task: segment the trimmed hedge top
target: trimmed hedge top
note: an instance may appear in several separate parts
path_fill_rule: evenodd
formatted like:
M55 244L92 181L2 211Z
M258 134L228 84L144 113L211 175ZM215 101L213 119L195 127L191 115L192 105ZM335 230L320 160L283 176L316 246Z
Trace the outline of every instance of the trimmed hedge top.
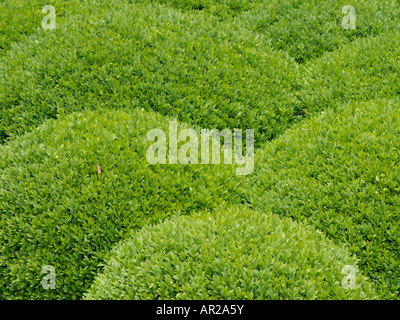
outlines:
M278 139L267 145L256 153L254 174L248 177L249 188L244 188L251 207L261 211L269 210L281 216L288 216L297 220L306 221L322 231L337 243L347 243L350 249L360 260L360 267L364 274L380 285L381 298L392 298L400 294L400 230L399 225L400 189L399 185L400 167L399 103L388 100L378 100L369 102L346 104L336 111L328 110L318 117L308 120L304 124L291 129Z
M145 137L149 130L156 128L168 130L168 119L139 110L133 111L131 115L120 111L103 110L72 115L56 120L52 120L30 133L0 148L0 297L5 299L77 299L90 285L106 252L129 231L161 220L175 212L186 214L201 210L210 210L224 203L238 202L233 190L239 187L240 181L235 181L235 169L228 165L149 165L146 159L146 152L149 145ZM57 290L44 290L41 285L41 268L45 265L54 265L56 272ZM103 172L98 179L96 167L98 163Z
M212 15L216 16L220 20L226 20L237 16L244 12L257 8L261 3L265 2L265 0L129 0L130 3L148 3L150 2L164 4L171 7L187 11L195 12L195 11ZM276 0L271 1L276 3Z
M250 30L261 34L271 41L272 45L276 48L287 52L300 63L306 62L321 56L327 52L333 51L357 39L386 34L398 29L399 25L400 7L398 1L394 0L381 1L369 0L354 0L350 2L345 0L311 0L307 1L299 0L281 0L277 1L264 1L253 9L240 15L236 20ZM352 5L355 10L355 29L344 29L342 25L343 19L348 13L344 14L342 10L347 5Z
M364 101L375 99L399 97L400 91L400 80L399 76L400 70L400 35L397 31L383 34L378 36L358 39L336 51L326 53L320 58L301 66L301 70L307 82L303 88L300 99L305 110L324 110L351 101Z
M354 254L360 259L360 270L376 284L380 298L398 298L400 294L399 168L399 111L400 36L398 31L399 1L355 0L357 30L343 30L341 25L343 1L262 0L152 0L152 5L142 0L92 0L86 1L0 0L0 80L0 145L0 178L0 299L79 299L107 260L105 272L98 275L86 298L200 298L335 299L376 297L374 291L358 274L359 289L347 291L340 287L343 264L355 265ZM282 137L256 151L256 167L252 176L238 179L232 166L149 166L146 160L146 133L153 128L168 129L168 118L162 116L171 116L202 128L255 129L256 146L284 133ZM55 5L57 14L57 30L41 30L41 8L48 4ZM46 291L41 287L42 266L51 264L56 267L57 289ZM285 133L293 122L315 114L319 116ZM256 212L244 208L218 209L240 203L249 203ZM157 226L149 226L175 215L196 213L193 217L175 217ZM290 217L302 223L277 218L274 214ZM96 164L101 165L102 175L96 175ZM324 233L329 241L303 221Z
M213 16L184 12L159 5L131 5L115 1L107 6L102 3L97 7L90 3L82 3L80 12L57 24L57 29L35 35L11 49L7 56L0 60L0 141L33 129L48 118L54 118L60 113L107 107L121 109L142 108L177 117L182 121L203 127L223 129L228 128L254 129L260 141L267 140L284 131L294 118L296 101L295 92L299 87L296 63L284 54L275 52L266 41L231 22L221 23Z
M176 216L156 226L146 226L134 234L130 239L115 247L105 265L104 272L98 275L90 289L85 295L85 299L276 299L371 299L375 297L373 288L356 272L356 289L347 290L342 287L342 268L347 265L356 266L356 262L343 247L337 246L310 228L287 219L280 219L277 215L257 213L241 206L217 211L213 214L202 212L188 217Z

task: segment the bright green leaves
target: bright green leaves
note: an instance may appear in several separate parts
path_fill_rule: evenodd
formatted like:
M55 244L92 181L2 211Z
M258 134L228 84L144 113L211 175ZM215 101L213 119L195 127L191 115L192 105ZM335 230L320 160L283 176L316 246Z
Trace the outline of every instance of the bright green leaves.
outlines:
M156 226L146 227L134 233L130 239L116 246L110 253L103 273L98 275L85 297L89 299L328 299L352 299L375 298L374 290L360 274L356 274L357 290L344 290L341 285L343 277L341 270L344 265L356 266L355 260L351 258L343 247L337 246L310 228L287 219L280 219L276 215L258 213L243 207L216 210L213 215L205 212L194 214L190 217L176 216Z
M56 32L48 32L24 42L18 50L10 50L10 56L0 61L0 129L3 139L29 131L48 118L55 118L61 109L68 113L79 110L108 108L129 109L142 108L177 117L182 121L203 127L223 129L228 128L254 129L257 142L268 140L285 130L292 121L297 101L295 92L299 87L297 65L283 54L275 52L266 41L231 22L219 23L215 17L185 13L158 5L121 5L112 10L102 4L95 13L90 11L90 6L83 6L82 11L57 25Z
M399 95L400 80L398 76L400 69L400 37L398 31L386 34L382 34L376 37L372 37L365 39L359 39L344 47L334 52L328 53L322 57L303 66L301 71L308 75L308 80L301 93L300 99L306 110L323 110L350 101L365 101L378 98L392 98Z
M274 213L310 223L322 231L337 243L347 243L360 260L360 265L363 272L380 285L383 297L391 297L399 294L400 239L398 226L400 201L398 179L400 173L399 160L399 122L398 103L388 100L378 100L364 103L355 103L344 105L335 112L330 110L288 131L281 137L261 150L256 158L255 174L249 178L248 200L251 206L259 210L270 210Z
M200 210L211 210L222 203L236 201L233 191L241 181L234 181L235 173L233 166L172 165L168 166L156 165L150 166L146 160L147 141L145 136L149 130L156 128L168 129L168 121L157 115L137 110L130 115L122 112L105 110L71 115L64 119L52 120L32 132L0 149L0 236L1 296L7 299L26 298L33 299L78 299L91 282L105 253L117 242L124 238L128 231L137 229L147 224L155 223L176 212L186 214ZM57 276L57 289L44 291L40 284L42 265L54 265ZM97 175L97 163L102 167L101 177Z
M400 7L395 0L380 2L368 0L359 0L350 2L333 0L318 0L308 1L289 0L285 1L267 1L258 5L254 9L239 16L237 20L250 30L260 33L270 40L275 48L288 52L297 62L302 63L319 57L325 53L336 50L357 39L386 34L398 29L398 18L400 14ZM342 22L345 15L342 11L343 7L350 4L355 8L356 21L354 30L342 28Z

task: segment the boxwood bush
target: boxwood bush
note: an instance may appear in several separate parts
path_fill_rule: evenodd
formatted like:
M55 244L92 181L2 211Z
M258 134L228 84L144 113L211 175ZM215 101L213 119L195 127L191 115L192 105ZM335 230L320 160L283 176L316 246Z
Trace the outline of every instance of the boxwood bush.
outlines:
M80 11L80 5L82 2L78 0L28 0L2 0L0 3L0 30L2 30L0 37L0 56L7 53L13 44L17 46L19 42L23 42L27 40L29 36L43 32L42 25L42 20L46 14L42 13L42 8L47 5L53 5L56 9L56 23L65 23L65 17L69 15ZM90 2L94 4L93 0Z
M19 3L15 1L2 1L0 4L0 28L2 31L0 35L0 54L9 49L13 42L21 40L26 36L32 33L34 29L40 27L40 11L24 8L25 3Z
M399 184L400 166L399 103L388 100L379 100L364 103L356 102L342 106L337 112L329 110L297 127L289 130L284 135L267 145L256 153L254 174L248 177L247 200L251 207L263 211L269 210L278 215L291 217L297 220L306 221L322 231L337 243L347 243L350 249L360 260L361 271L379 285L382 297L391 298L398 297L400 293L400 231L399 224L400 214L398 209L400 205Z
M317 232L307 226L271 214L254 212L244 207L232 208L216 210L214 214L202 212L189 217L176 216L156 226L145 226L128 240L115 246L106 262L104 272L97 276L93 284L85 295L85 299L285 299L371 299L376 296L372 287L358 272L355 282L358 288L352 290L342 288L342 281L345 276L341 273L343 266L350 265L356 267L356 262L343 246L337 246Z
M396 0L381 1L367 0L358 0L349 2L345 0L315 0L309 1L287 0L285 1L265 1L258 5L254 9L239 16L237 20L250 30L263 34L272 43L275 48L286 51L300 63L316 58L327 52L333 51L359 38L374 36L399 29L398 18L400 14L400 6ZM355 8L356 18L356 29L343 29L342 24L344 15L342 10L345 5L351 5Z
M186 11L199 11L216 16L221 20L229 19L237 16L241 13L257 8L259 4L264 2L264 0L129 0L129 2L134 3L147 3L151 2L163 4Z
M398 1L357 0L352 3L357 13L357 30L343 30L341 25L343 1L251 0L155 0L150 3L140 0L94 0L84 1L0 0L0 145L0 230L0 299L79 299L90 286L96 274L98 278L88 292L86 298L311 298L372 298L376 295L360 274L357 281L364 286L354 291L344 291L340 286L342 264L355 264L354 254L359 258L360 271L377 285L378 297L398 298L400 293L398 186L399 66ZM168 127L168 116L173 116L193 127L255 129L256 146L262 146L260 154L256 149L256 167L252 177L237 178L232 166L149 166L146 160L146 134L150 129ZM57 14L57 30L41 29L41 8L48 4L55 5ZM42 289L42 266L51 264L56 268L57 290ZM285 133L294 121L318 115ZM245 202L256 212L242 208L225 208ZM140 276L154 282L135 283ZM178 214L165 224L153 225ZM134 276L125 279L121 269ZM283 133L275 142L263 144ZM102 169L101 176L96 173L98 163ZM188 272L189 268L199 272L193 276Z
M239 186L240 180L236 181L233 166L225 165L149 165L146 159L146 152L151 143L146 140L147 131L156 128L168 130L168 121L155 114L149 114L138 109L129 114L118 111L87 112L68 116L58 120L52 120L30 133L0 148L0 298L5 299L78 299L89 286L98 270L104 254L129 231L161 220L175 212L186 214L201 210L212 210L218 205L240 201L233 193ZM44 290L40 282L44 276L41 272L43 265L54 265L56 272L56 290ZM96 165L101 166L102 174L97 176Z
M63 23L57 24L57 28L33 37L11 49L6 58L0 60L0 134L3 141L13 135L18 135L30 130L48 118L55 118L61 111L67 113L74 111L107 107L125 109L143 108L178 117L182 121L189 122L203 127L255 129L258 139L266 140L283 131L295 117L296 95L299 85L299 76L295 62L282 53L276 53L267 42L232 23L218 23L217 19L210 15L186 13L159 5L149 5L127 4L116 1L107 5L100 3L97 7L89 2L82 5L80 13L71 16Z
M312 110L321 110L351 101L363 101L378 98L391 98L399 96L400 80L398 76L400 69L400 35L397 31L373 37L358 39L336 51L327 53L320 58L302 66L301 70L307 82L304 86L299 97L306 112Z

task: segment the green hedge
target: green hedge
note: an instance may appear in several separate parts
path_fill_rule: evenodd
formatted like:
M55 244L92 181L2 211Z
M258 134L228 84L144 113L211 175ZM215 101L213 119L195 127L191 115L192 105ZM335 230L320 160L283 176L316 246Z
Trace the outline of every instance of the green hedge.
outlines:
M311 223L338 244L345 243L360 260L360 270L379 285L379 297L398 298L400 291L398 209L398 102L383 100L368 103L348 102L399 96L400 37L397 31L398 6L395 1L356 1L357 30L341 29L342 2L260 1L156 1L164 5L113 0L29 2L18 0L0 2L0 90L0 143L9 142L0 147L0 297L4 299L80 299L99 271L109 249L129 235L131 231L160 221L171 215L210 211L219 205L244 202L261 212L270 212ZM245 178L249 184L244 188L230 166L148 166L145 157L147 131L156 127L167 128L167 114L203 128L230 128L255 129L257 145L281 134L300 116L309 116L323 110L327 111L265 146L256 160L255 175ZM285 290L278 291L279 280L270 273L258 273L258 287L249 289L253 282L242 282L244 291L231 291L223 278L226 265L233 276L239 274L226 255L215 286L205 281L216 294L198 282L185 288L196 297L195 289L206 297L224 297L317 298L324 297L339 298L370 297L370 291L346 291L325 285L339 282L340 268L330 272L328 281L318 270L301 269L302 275L315 274L315 282L302 281L293 270L296 253L289 250L275 269L293 275ZM119 297L164 293L176 298L183 272L169 290L158 273L155 278L161 286L134 293L123 281L114 283L116 292L98 281L89 293ZM155 242L170 227L191 223L199 230L211 224L214 230L222 230L232 222L213 216L211 221L180 217L157 227L149 227L139 234L154 236ZM287 220L277 223L308 237L292 239L309 254L303 265L311 261L312 245L319 236ZM40 28L41 7L46 4L56 5L57 29L45 31ZM45 291L41 286L41 266L49 264L56 266L58 289ZM326 267L333 258L328 248L336 248L341 258L336 264L351 260L345 250L323 239L319 263ZM208 243L220 251L206 251L198 267L209 277L208 256L219 255L224 237L213 237ZM124 251L112 258L131 273L138 266L127 262ZM261 282L268 278L276 285L270 292L262 291ZM253 262L260 249L253 246L243 263ZM175 257L171 254L163 261L161 247L156 258L170 266ZM103 277L119 278L109 264ZM96 174L96 164L102 165L103 173L99 180ZM224 213L242 219L236 209ZM266 216L246 211L258 221ZM196 260L181 261L183 270ZM260 224L255 226L254 232L265 232ZM93 110L81 114L65 115L76 111ZM196 245L198 239L183 233ZM137 243L135 236L128 243ZM146 112L156 110L160 115Z
M211 210L218 205L240 201L233 193L240 187L232 165L149 165L146 159L146 152L151 143L146 140L147 131L156 128L168 129L167 119L137 110L130 115L119 111L102 111L71 115L63 119L51 120L44 125L5 146L0 147L0 298L5 299L77 299L91 284L105 253L129 231L161 220L177 211L186 214L201 210ZM43 265L53 265L56 270L57 290L44 290L41 285ZM102 174L98 179L96 168L97 163L101 166Z
M79 12L81 1L77 0L4 0L0 2L0 30L2 31L0 34L0 56L6 54L9 49L14 45L18 46L18 43L26 41L33 34L43 32L42 25L42 19L47 15L42 12L42 8L47 5L51 5L55 7L56 11L56 23L61 23L65 22L65 18L69 14Z
M336 112L329 110L297 127L288 131L282 136L260 150L256 154L254 174L248 177L247 200L251 207L261 211L269 210L281 216L288 216L297 220L306 221L322 231L337 243L347 243L351 250L360 260L360 267L363 273L379 284L382 297L391 298L400 296L400 239L399 214L400 200L399 192L400 158L399 147L400 143L399 128L400 123L399 108L400 104L385 99L363 103L355 103L344 105Z
M246 11L254 9L258 7L260 3L262 3L266 0L129 0L130 3L148 3L150 2L163 4L175 8L180 9L183 11L197 11L202 12L213 15L217 17L221 20L226 20L230 18L235 17Z
M283 131L294 118L299 77L296 64L283 54L274 52L267 42L232 23L219 23L212 15L184 13L161 5L148 6L115 2L106 5L99 4L94 11L92 4L82 4L79 14L69 16L64 23L57 24L57 30L49 30L29 39L10 51L6 59L0 59L0 138L4 141L7 137L21 134L32 129L48 118L55 118L62 108L67 114L73 111L106 107L132 109L139 107L178 117L181 121L188 122L204 127L255 129L258 139L266 140Z
M379 98L392 98L400 95L400 79L398 75L400 71L400 35L397 31L374 37L359 39L334 52L327 53L322 57L302 66L301 71L307 83L303 87L299 97L305 110L321 110L351 101L364 101Z
M149 1L139 0L131 0L127 3L140 4L145 4L150 2L162 4L185 11L208 13L221 19L235 18L252 31L259 32L269 39L275 47L289 52L299 63L319 56L327 51L332 51L347 43L359 37L374 36L398 28L397 19L400 13L400 7L396 0L390 0L378 2L370 0L357 0L350 4L355 7L357 17L356 30L343 30L342 25L343 14L341 9L348 4L345 0L337 1L327 1L315 0L306 2L297 0L276 1L224 0L153 0ZM0 51L10 49L12 43L21 41L34 32L41 29L41 21L44 16L41 12L42 7L49 4L55 6L58 23L65 23L65 15L80 13L81 9L109 6L120 4L124 1L115 1L92 0L86 3L78 0L61 1L57 0L48 1L42 0L27 1L23 0L5 0L0 3L0 29L4 31L0 36Z
M41 16L39 10L30 10L24 7L25 3L20 4L13 1L6 1L4 2L0 2L0 30L3 30L0 34L0 55L4 51L10 49L12 43L23 39L28 35L32 33L35 29L40 27Z
M250 12L245 12L237 19L250 30L263 34L269 40L275 48L286 51L300 63L321 56L326 52L333 51L357 39L384 34L399 28L398 19L400 15L400 7L398 1L394 0L383 1L363 0L348 1L344 0L315 0L309 1L288 0L284 1L265 1ZM356 18L356 29L345 30L342 26L342 22L345 15L341 12L345 5L351 5L355 8Z
M313 229L286 219L281 219L276 215L253 212L244 207L236 207L217 211L213 214L203 212L188 217L176 216L156 226L146 226L132 236L129 240L117 245L112 251L106 262L104 272L97 276L92 286L85 295L85 299L285 299L370 299L375 298L374 290L358 272L355 282L357 289L343 289L342 282L344 276L341 272L344 265L353 265L356 269L356 262L342 246L336 246Z

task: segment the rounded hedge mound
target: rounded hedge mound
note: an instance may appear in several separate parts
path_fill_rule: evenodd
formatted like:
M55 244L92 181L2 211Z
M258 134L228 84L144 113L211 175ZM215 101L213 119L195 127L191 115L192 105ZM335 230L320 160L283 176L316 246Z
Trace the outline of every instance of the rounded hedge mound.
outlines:
M399 100L380 99L367 102L355 102L344 105L339 108L327 110L320 115L286 132L283 136L262 148L256 153L254 174L248 177L248 188L241 188L247 193L244 197L252 208L258 211L269 211L280 216L285 216L311 224L337 243L347 243L350 252L360 258L360 270L376 284L381 298L391 299L400 297L400 211L399 179L400 175L399 130L400 123Z
M374 298L374 291L368 283L356 273L356 289L344 289L341 284L345 275L341 273L344 266L349 265L356 267L356 261L350 256L345 248L334 245L317 231L288 219L282 219L272 214L262 214L239 206L214 213L197 213L191 216L175 216L161 224L153 226L145 226L127 241L119 244L114 248L105 266L104 272L98 275L88 292L84 295L85 299L283 299L321 299Z
M0 146L0 298L5 299L77 299L85 292L93 281L104 255L132 229L137 229L148 223L154 223L176 212L189 213L201 210L211 210L222 203L234 201L235 197L232 188L239 188L232 184L236 174L232 165L150 165L146 158L147 149L151 143L145 139L148 131L157 128L168 131L168 119L156 114L134 109L131 114L118 111L103 110L70 115L62 119L52 120L7 145ZM44 265L53 265L56 272L56 290L44 290L41 285L43 276L42 269ZM101 169L101 175L97 174L97 164Z
M58 19L56 32L40 32L14 47L0 62L0 144L10 140L40 125L48 118L56 118L59 114L104 108L127 109L144 108L164 115L177 117L181 121L204 127L223 129L228 128L254 128L257 137L265 141L284 131L295 118L296 94L300 81L296 63L284 53L278 53L265 40L232 22L220 23L214 16L186 12L156 4L131 4L118 0L109 1L97 0L93 2L80 2L68 11L68 19Z

